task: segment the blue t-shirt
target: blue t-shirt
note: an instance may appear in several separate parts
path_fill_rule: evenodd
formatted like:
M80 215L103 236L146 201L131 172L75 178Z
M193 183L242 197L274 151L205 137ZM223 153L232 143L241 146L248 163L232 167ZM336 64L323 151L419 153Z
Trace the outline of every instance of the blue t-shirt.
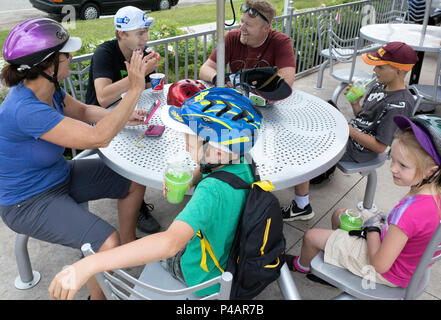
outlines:
M65 117L62 102L66 94L62 90L62 97L55 92L53 100L56 110L46 103L39 100L31 90L21 83L11 88L5 100L0 106L0 205L12 205L44 191L57 184L62 182L68 177L69 171L68 164L64 157L64 147L46 141L38 138L43 134L57 125Z

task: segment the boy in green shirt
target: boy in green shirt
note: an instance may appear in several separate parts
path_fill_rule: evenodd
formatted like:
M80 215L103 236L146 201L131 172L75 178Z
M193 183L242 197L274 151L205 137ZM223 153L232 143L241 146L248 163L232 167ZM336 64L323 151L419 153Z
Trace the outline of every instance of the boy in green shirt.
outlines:
M235 90L227 88L212 88L200 92L191 98L184 101L181 108L165 107L161 110L161 117L165 125L186 135L186 150L199 166L193 173L193 183L200 181L190 201L166 231L151 235L124 245L86 257L60 272L53 280L48 290L54 299L73 299L74 295L90 277L102 271L129 267L169 258L164 264L172 275L190 286L204 282L221 274L225 268L240 216L248 194L248 189L235 189L223 182L216 179L200 179L217 170L224 170L235 174L250 184L254 181L249 165L243 162L243 157L255 144L261 124L260 116L254 109L250 101ZM216 264L210 254L201 250L201 240L198 235L202 234L209 244L218 263ZM197 292L202 295L210 294L219 290L219 286L213 286Z

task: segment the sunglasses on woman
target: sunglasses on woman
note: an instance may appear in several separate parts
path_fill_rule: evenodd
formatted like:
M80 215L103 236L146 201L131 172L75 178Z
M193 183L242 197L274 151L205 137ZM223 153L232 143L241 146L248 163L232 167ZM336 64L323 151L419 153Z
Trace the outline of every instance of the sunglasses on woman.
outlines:
M242 4L241 7L241 9L242 13L246 13L246 11L251 18L255 18L258 15L268 23L269 23L268 19L261 13L257 10L256 9L247 7L246 4Z

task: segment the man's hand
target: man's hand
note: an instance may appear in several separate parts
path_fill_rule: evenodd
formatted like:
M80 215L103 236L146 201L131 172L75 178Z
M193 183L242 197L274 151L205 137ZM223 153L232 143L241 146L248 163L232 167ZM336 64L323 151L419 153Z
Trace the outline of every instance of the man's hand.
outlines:
M233 88L233 85L230 79L230 77L231 73L225 73L224 80L225 86L231 88ZM217 86L217 73L212 79L211 81L214 86Z
M152 52L144 57L145 60L146 58L147 67L145 75L146 76L151 73L155 71L158 68L160 55L158 53L154 52Z

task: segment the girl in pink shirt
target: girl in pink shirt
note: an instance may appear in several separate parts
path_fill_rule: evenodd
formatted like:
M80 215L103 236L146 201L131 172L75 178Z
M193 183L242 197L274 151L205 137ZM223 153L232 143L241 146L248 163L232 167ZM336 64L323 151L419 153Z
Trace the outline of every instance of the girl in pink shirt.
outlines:
M374 272L376 283L392 286L407 287L412 276L423 254L426 247L440 222L441 212L440 196L441 192L441 117L434 115L421 115L410 118L398 115L393 118L400 130L396 135L391 147L391 160L390 169L394 183L398 186L407 186L411 188L406 195L392 210L387 216L382 213L374 215L366 211L362 213L364 220L362 231L348 232L339 228L340 222L340 215L347 209L337 209L332 216L332 224L333 230L319 229L311 229L307 231L304 237L300 256L286 256L288 267L293 271L309 273L310 263L320 250L324 250L324 258L325 262L344 268L361 277L366 277L369 272Z

